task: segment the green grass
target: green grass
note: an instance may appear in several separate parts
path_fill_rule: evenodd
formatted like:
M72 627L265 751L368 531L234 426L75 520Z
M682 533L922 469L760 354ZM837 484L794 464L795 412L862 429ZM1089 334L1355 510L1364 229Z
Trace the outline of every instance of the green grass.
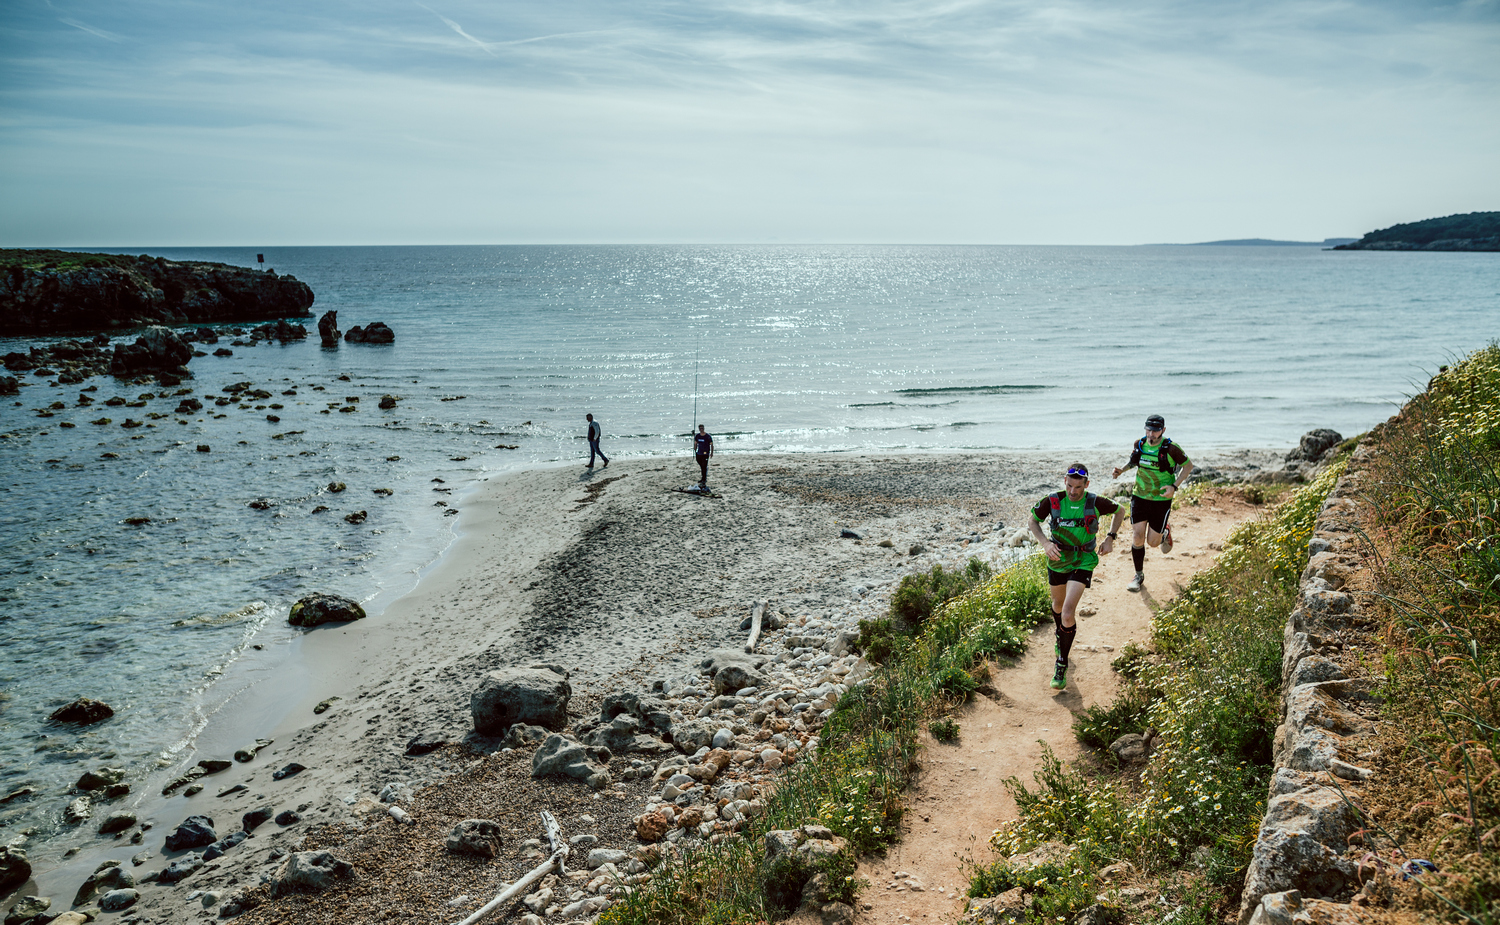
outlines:
M937 605L916 635L895 635L887 661L864 683L842 696L821 731L817 753L793 764L766 800L763 813L737 838L706 847L665 864L648 884L606 911L600 921L612 925L692 925L765 922L788 914L784 892L762 888L773 873L763 868L763 835L768 831L820 822L848 841L850 857L882 848L897 839L904 810L903 794L911 775L923 724L965 698L977 685L975 673L987 659L1021 655L1031 630L1050 613L1045 567L1039 555L988 578L965 594ZM851 899L856 886L850 866L843 879Z

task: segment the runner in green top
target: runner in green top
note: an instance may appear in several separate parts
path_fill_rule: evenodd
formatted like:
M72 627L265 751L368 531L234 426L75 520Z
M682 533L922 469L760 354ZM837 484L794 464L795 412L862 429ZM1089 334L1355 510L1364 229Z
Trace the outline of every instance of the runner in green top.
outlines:
M1088 492L1088 470L1082 463L1070 465L1064 480L1064 490L1042 498L1033 509L1030 529L1046 556L1056 638L1056 665L1051 687L1060 690L1065 688L1069 653L1076 634L1076 610L1084 589L1090 586L1100 555L1109 553L1123 518L1123 509L1113 501ZM1111 527L1102 543L1096 544L1099 514L1114 514ZM1046 520L1050 525L1050 538L1042 533L1041 525Z
M1194 466L1183 449L1164 436L1164 417L1153 414L1145 422L1146 435L1136 442L1127 466L1114 468L1116 478L1133 467L1138 470L1132 501L1133 542L1132 554L1136 575L1126 590L1139 592L1144 582L1145 545L1159 546L1163 553L1169 553L1174 545L1168 520L1177 488L1189 478Z

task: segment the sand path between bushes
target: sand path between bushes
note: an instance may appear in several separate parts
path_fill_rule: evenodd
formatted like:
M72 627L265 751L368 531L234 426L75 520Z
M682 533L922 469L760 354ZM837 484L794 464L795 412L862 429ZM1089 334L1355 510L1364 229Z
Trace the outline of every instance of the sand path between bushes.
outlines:
M1118 679L1110 664L1127 642L1148 643L1152 611L1166 603L1194 574L1215 562L1216 549L1234 526L1255 515L1257 509L1231 495L1210 493L1198 507L1185 507L1173 513L1175 547L1170 555L1148 548L1145 590L1137 595L1124 589L1133 575L1126 521L1118 550L1103 558L1091 589L1084 593L1067 688L1059 693L1049 687L1054 658L1052 627L1039 625L1026 654L1014 664L992 664L994 696L978 696L954 715L962 730L958 744L943 745L924 733L921 769L909 794L901 841L884 853L864 859L857 874L870 883L860 897L856 925L896 925L955 922L963 915L967 859L987 863L996 856L987 841L999 824L1016 818L1016 805L1001 782L1014 776L1031 787L1045 744L1066 764L1082 751L1070 728L1075 715L1091 705L1111 703L1118 690Z

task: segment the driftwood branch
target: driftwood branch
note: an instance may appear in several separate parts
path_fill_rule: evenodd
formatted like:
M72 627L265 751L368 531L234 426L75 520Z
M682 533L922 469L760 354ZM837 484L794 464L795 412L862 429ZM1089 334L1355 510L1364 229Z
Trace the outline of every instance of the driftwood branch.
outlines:
M768 605L766 601L755 602L752 611L752 624L749 639L745 647L746 653L753 653L762 629L762 622Z
M515 898L525 893L531 886L549 873L555 871L560 877L566 873L566 862L570 849L563 839L560 826L554 816L548 811L542 811L542 815L552 853L549 858L514 883L502 890L495 898L462 921L459 925L474 925Z

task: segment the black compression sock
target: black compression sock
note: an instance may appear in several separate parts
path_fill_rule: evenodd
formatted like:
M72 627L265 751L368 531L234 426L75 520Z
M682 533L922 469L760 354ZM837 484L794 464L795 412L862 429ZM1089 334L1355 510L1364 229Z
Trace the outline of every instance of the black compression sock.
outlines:
M1057 661L1061 664L1066 664L1071 648L1077 633L1077 625L1070 627L1060 627L1057 636L1057 644L1059 652Z
M1055 633L1062 633L1062 616L1060 612L1053 610L1052 615L1054 621Z
M1143 572L1143 568L1145 555L1145 546L1132 546L1131 552L1136 573Z

